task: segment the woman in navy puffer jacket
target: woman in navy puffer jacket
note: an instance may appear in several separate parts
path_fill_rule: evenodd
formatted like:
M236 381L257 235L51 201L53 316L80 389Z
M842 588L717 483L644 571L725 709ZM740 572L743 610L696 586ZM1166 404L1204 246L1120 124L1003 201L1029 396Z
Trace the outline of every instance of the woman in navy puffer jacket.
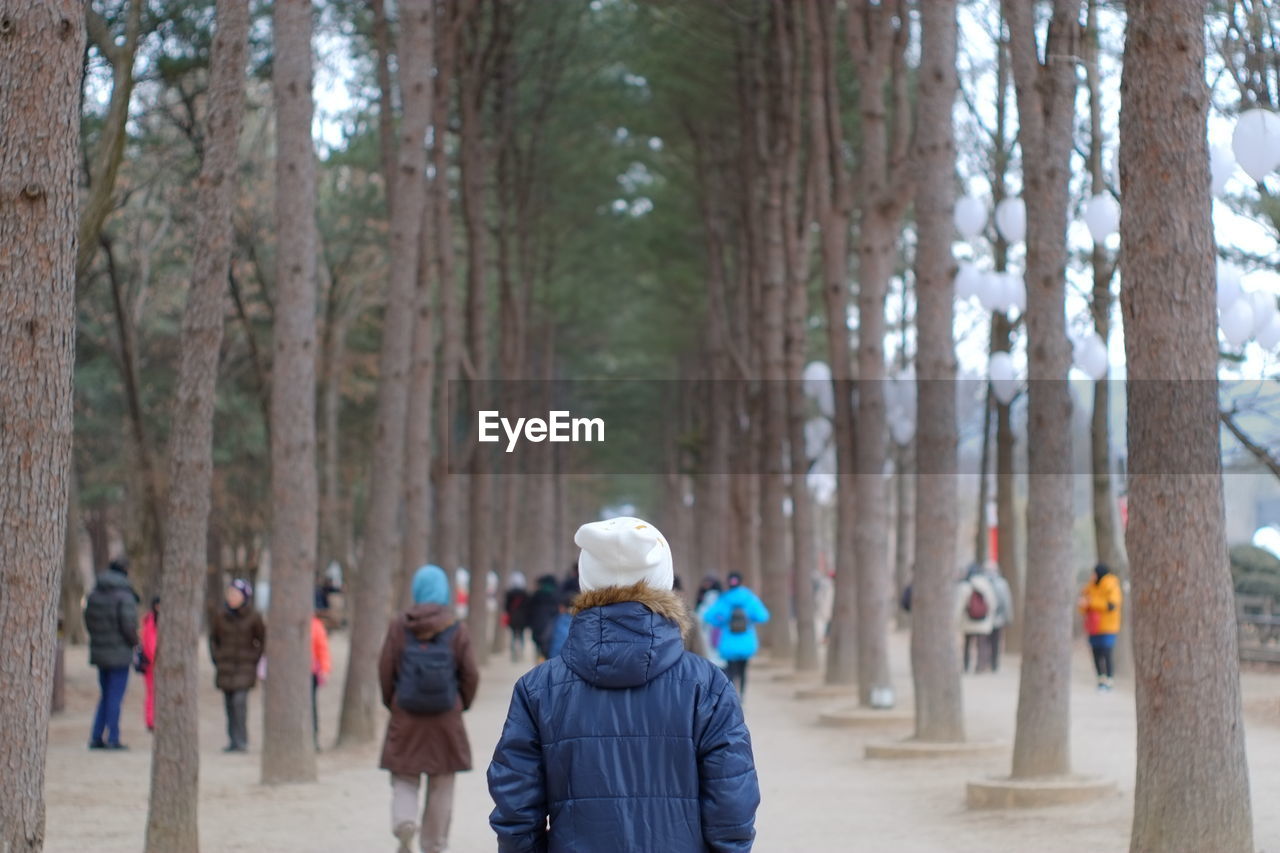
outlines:
M672 565L667 543L651 525L637 519L620 518L583 526L574 540L584 549L579 569L583 588L562 655L533 669L517 682L505 727L488 772L489 788L496 804L490 822L498 836L500 853L743 853L752 849L759 792L750 739L737 696L723 673L703 657L685 652L681 633L691 629L683 602L671 590Z

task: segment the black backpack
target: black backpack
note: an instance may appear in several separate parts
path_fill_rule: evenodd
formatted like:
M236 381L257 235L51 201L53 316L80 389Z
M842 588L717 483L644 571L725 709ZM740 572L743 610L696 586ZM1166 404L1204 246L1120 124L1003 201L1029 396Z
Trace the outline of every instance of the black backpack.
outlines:
M398 706L409 713L421 715L436 715L455 709L459 695L456 668L451 639L457 627L456 623L427 641L420 640L406 627L406 644L401 656L396 685L395 698Z
M734 606L731 612L728 626L731 634L742 634L747 632L750 626L750 621L744 608L740 606Z

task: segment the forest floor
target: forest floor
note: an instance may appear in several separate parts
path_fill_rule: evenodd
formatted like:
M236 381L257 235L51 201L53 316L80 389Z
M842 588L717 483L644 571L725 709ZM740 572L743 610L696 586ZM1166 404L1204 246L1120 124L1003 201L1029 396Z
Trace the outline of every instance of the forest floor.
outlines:
M969 812L964 805L965 780L1008 773L1009 752L989 757L908 762L869 761L862 757L864 743L908 736L909 724L882 726L877 731L825 729L815 725L818 711L847 703L793 699L797 683L777 680L779 668L760 665L750 672L745 707L754 742L763 796L756 849L768 853L842 853L851 849L903 853L1022 851L1041 853L1107 853L1126 850L1132 805L1135 731L1132 687L1121 682L1114 693L1096 693L1083 647L1077 656L1072 692L1073 757L1077 773L1105 775L1118 782L1118 793L1098 803L1018 812ZM395 849L389 830L389 781L377 768L379 743L358 749L327 749L319 755L318 784L267 788L258 784L262 689L252 693L250 755L224 755L223 707L206 660L201 679L201 840L204 853L239 851L350 853ZM142 680L131 678L123 722L127 753L89 752L86 747L96 696L96 677L84 648L72 648L67 655L67 709L51 723L47 789L47 853L136 853L143 847L151 746L142 719ZM485 667L479 696L467 717L477 771L458 777L452 836L452 853L477 853L494 850L484 772L504 719L513 682L526 667L501 659ZM1280 801L1280 674L1248 672L1244 678L1257 849L1263 853L1280 853L1280 811L1268 806ZM998 674L967 675L964 686L969 736L1010 741L1017 699L1017 656L1008 656ZM347 646L345 633L333 636L335 677L321 692L322 744L333 743ZM900 705L910 708L907 636L899 633L891 644Z

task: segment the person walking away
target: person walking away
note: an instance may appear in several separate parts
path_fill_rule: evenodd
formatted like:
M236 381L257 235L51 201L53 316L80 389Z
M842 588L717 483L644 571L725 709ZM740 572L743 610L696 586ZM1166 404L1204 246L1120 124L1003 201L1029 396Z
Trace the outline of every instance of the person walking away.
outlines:
M544 574L538 578L536 588L530 599L528 607L528 625L540 660L547 660L550 656L544 641L549 627L558 616L560 607L559 603L563 593L554 575Z
M1120 631L1123 593L1119 580L1106 564L1100 563L1095 567L1093 576L1082 590L1079 606L1084 618L1084 626L1093 655L1099 691L1113 690L1114 668L1114 650L1117 636Z
M584 525L576 532L582 593L575 601L569 635L561 655L525 674L515 686L506 723L488 770L488 786L495 805L489 820L498 837L498 853L534 851L617 851L621 853L745 853L753 848L755 816L760 797L750 738L737 696L723 672L701 656L685 651L682 634L693 629L683 601L672 592L673 562L668 544L659 531L641 519L622 517Z
M699 588L695 605L695 612L698 630L702 637L702 646L705 656L721 669L726 667L727 663L719 654L719 644L721 629L707 622L706 616L718 599L722 591L722 587L719 578L714 575L708 575L703 581Z
M1013 623L1014 615L1014 606L1011 588L1000 572L997 564L989 562L984 573L994 592L996 603L991 634L989 636L989 648L988 659L993 673L998 671L1004 629Z
M145 683L144 720L148 731L154 732L155 667L157 658L159 597L152 597L148 614L144 617L140 633L140 649L138 657Z
M572 619L571 610L573 602L576 598L576 594L562 593L558 615L548 628L546 637L543 643L547 650L548 659L556 657L560 655L567 640Z
M331 670L331 656L327 629L319 612L314 612L311 625L312 675L312 693L313 737L316 750L320 751L318 713L318 689L327 683Z
M256 684L259 661L265 652L266 627L262 617L253 604L253 588L248 581L236 579L226 588L223 606L216 610L210 626L209 647L216 672L215 685L223 693L227 721L228 743L223 752L248 752L247 705L249 692Z
M529 597L526 585L526 578L522 572L514 571L509 577L507 590L504 601L505 622L510 633L510 652L512 662L517 662L524 656L529 617Z
M399 853L409 853L414 834L419 834L422 853L441 853L447 849L456 773L472 769L471 751L462 713L471 707L478 687L479 673L466 625L458 619L449 603L449 581L443 569L429 564L417 570L412 582L413 607L392 619L381 650L378 672L383 704L390 712L379 767L392 775L391 831L399 842ZM418 794L422 775L427 775L425 806L419 819Z
M89 749L123 750L128 748L120 740L120 712L127 687L129 671L138 641L137 603L140 599L127 578L127 562L121 558L110 562L106 570L98 575L94 588L87 598L84 613L85 626L89 635L90 663L97 668L100 693L89 742Z
M958 588L958 608L963 637L963 672L971 672L978 672L982 672L985 649L989 647L989 639L994 626L997 603L995 590L979 566L975 564L970 566Z
M720 655L726 662L726 672L731 682L735 684L740 696L744 693L747 667L759 648L759 641L755 626L767 622L771 614L757 595L744 585L741 574L735 572L728 575L728 589L718 597L715 603L706 614L706 621L720 630L718 649Z

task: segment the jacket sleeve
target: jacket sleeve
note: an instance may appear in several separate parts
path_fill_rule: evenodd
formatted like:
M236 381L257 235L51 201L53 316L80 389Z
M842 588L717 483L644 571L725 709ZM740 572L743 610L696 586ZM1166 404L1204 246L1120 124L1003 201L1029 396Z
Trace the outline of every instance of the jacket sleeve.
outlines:
M719 596L713 604L706 611L703 618L706 623L713 627L722 628L726 626L728 620L727 611L723 596Z
M700 798L699 804L704 842L712 853L746 853L752 849L755 817L760 795L751 742L736 691L731 688L726 677L717 670L713 684L713 692L700 712L703 717L699 722L703 727L697 742Z
M135 600L132 594L120 596L117 609L117 616L119 620L119 630L126 643L132 647L139 646L137 609Z
M455 640L455 657L457 665L457 675L460 694L464 710L468 710L471 706L477 692L479 681L479 672L468 630L465 623L459 623L457 629Z
M547 849L547 817L545 771L539 734L523 678L516 685L503 731L487 773L488 787L495 806L490 816L490 825L497 834L499 853L544 853Z
M403 636L399 618L392 620L380 652L378 667L379 682L383 706L390 710L395 690L396 670L401 651L398 641Z
M215 667L218 663L219 652L221 644L221 621L219 616L216 612L211 615L210 622L208 641L210 657Z
M1122 587L1118 578L1113 578L1113 582L1108 585L1106 592L1106 609L1112 611L1120 609L1122 603L1123 595Z
M252 639L257 644L256 652L259 659L266 654L266 650L265 646L267 637L267 631L264 618L260 612L254 611L254 620L252 632Z
M750 617L752 622L759 624L768 622L770 618L769 611L760 598L753 593L752 597Z

